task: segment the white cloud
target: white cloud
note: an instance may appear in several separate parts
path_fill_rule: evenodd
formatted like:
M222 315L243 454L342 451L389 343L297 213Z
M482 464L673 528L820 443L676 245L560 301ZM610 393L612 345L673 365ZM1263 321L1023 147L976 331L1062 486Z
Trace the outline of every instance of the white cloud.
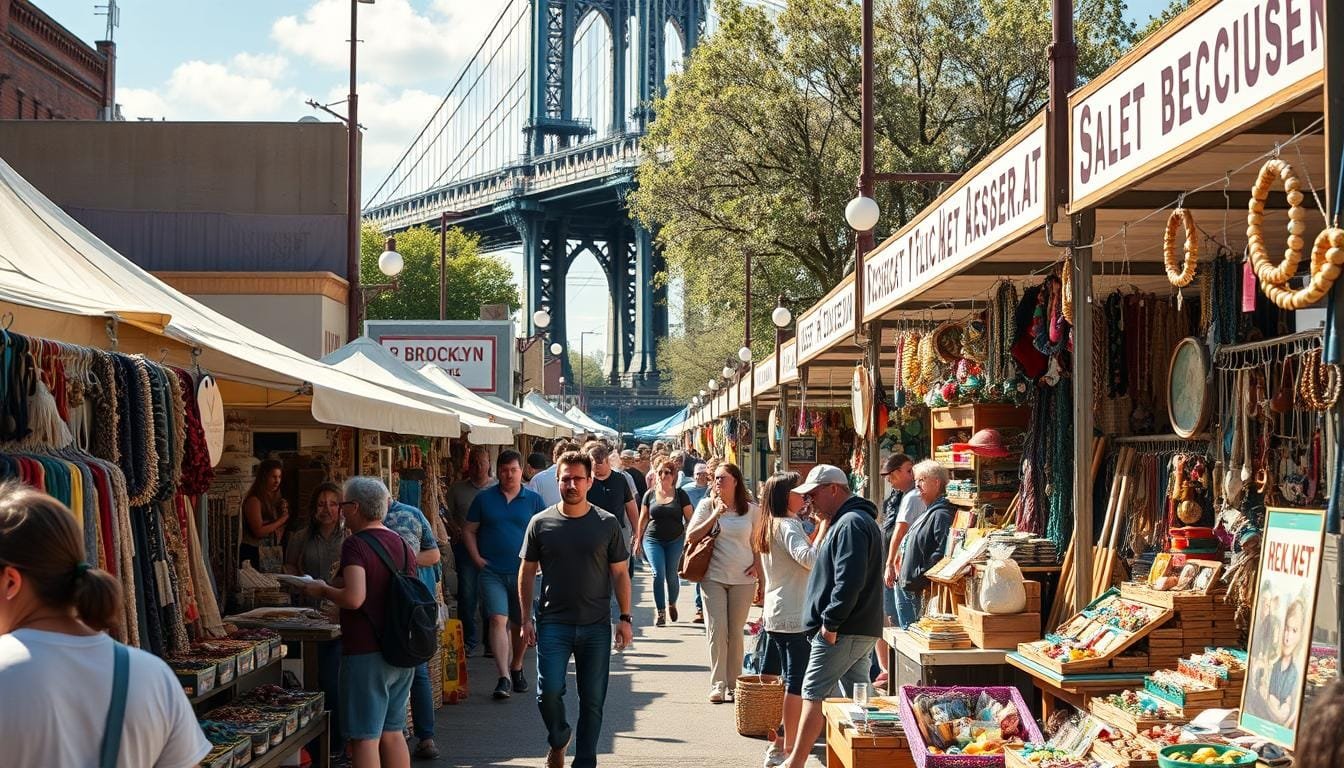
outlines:
M123 114L129 119L143 118L152 119L167 118L173 109L158 91L151 89L121 87L116 90L116 97L122 108Z
M235 55L230 61L231 68L239 74L270 79L278 79L286 73L288 68L288 60L284 57L277 54L255 54L243 52Z
M358 64L361 75L367 73L382 83L395 86L426 84L445 89L461 66L471 57L506 4L514 4L524 21L516 30L525 52L528 32L526 4L521 0L435 0L424 13L405 0L380 0L374 5L360 5L358 36L361 41ZM283 16L273 23L271 37L282 50L330 69L348 69L350 8L348 0L315 0L302 15Z
M178 120L199 120L212 119L249 120L294 119L305 110L299 90L277 82L285 73L288 64L283 57L270 54L238 53L224 63L190 60L177 65L162 86L153 89L121 88L118 97L128 118L164 118Z

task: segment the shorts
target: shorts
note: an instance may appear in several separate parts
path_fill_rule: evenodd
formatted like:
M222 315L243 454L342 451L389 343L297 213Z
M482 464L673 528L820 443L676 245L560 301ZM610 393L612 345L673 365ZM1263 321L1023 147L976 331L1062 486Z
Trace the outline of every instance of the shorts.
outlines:
M803 681L801 695L806 701L820 701L836 696L837 685L843 682L846 686L839 695L846 697L852 696L853 684L870 682L871 657L877 638L863 635L838 635L834 645L828 643L818 631L811 639L810 654L806 673Z
M887 587L883 584L883 597L882 601L884 616L888 621L884 625L891 626L896 624L898 615L896 589L892 587Z
M407 721L407 710L414 669L397 667L388 664L380 652L342 656L339 678L339 695L340 717L346 738L353 740L378 740L383 733L404 731Z
M502 574L487 568L480 571L478 577L478 598L487 616L507 616L510 622L519 626L522 622L522 615L519 603L517 573Z
M776 632L767 632L767 648L763 674L780 674L788 694L800 695L810 656L810 643L805 632L790 633Z

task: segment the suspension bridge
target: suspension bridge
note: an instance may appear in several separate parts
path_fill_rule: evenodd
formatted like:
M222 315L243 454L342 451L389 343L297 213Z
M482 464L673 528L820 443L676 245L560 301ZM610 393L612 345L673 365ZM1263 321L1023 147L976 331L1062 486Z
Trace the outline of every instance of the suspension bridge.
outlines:
M653 117L652 104L664 91L666 78L714 25L708 0L509 0L476 52L394 168L365 201L364 216L390 233L418 225L462 227L479 235L486 250L522 247L529 334L533 311L545 308L551 315L551 339L566 340L565 284L570 265L585 253L592 255L606 278L610 298L604 374L620 398L622 415L638 418L669 408L657 394L656 344L668 331L666 285L654 277L666 267L650 230L630 219L624 200L634 184L641 139ZM590 406L602 411L602 405L590 390ZM649 401L643 408L630 397Z

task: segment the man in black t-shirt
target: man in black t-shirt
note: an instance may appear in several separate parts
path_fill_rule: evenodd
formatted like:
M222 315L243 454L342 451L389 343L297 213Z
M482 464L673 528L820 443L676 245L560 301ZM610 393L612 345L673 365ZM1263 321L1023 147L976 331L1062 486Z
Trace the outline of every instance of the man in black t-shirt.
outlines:
M596 442L589 445L585 451L591 460L593 471L590 487L587 492L587 501L616 517L628 539L627 548L634 549L633 533L637 526L637 509L633 493L624 474L617 474L610 466L610 450L605 443Z
M565 752L572 737L576 737L574 768L595 768L609 674L612 636L608 605L609 595L614 591L621 615L616 627L615 650L623 650L632 640L631 587L625 538L615 517L587 501L593 461L583 453L571 452L559 457L558 480L563 502L534 516L527 527L521 553L523 563L519 577L520 605L533 606L533 586L539 567L542 573L542 590L536 617L525 617L522 628L524 638L537 648L539 708L548 732L547 768L563 768ZM563 699L567 666L573 656L579 701L577 729L570 728Z

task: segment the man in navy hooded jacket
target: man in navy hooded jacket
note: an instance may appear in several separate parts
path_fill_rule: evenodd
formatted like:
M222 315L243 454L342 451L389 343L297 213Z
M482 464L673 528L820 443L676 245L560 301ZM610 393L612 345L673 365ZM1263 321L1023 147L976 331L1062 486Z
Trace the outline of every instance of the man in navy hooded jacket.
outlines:
M869 501L851 494L845 473L833 465L816 465L809 473L805 482L793 490L807 500L815 516L830 523L810 574L804 608L804 629L812 635L810 656L802 688L803 708L793 751L787 763L791 768L803 768L823 725L822 702L835 693L837 685L843 682L843 694L851 696L854 683L869 683L870 654L881 635L883 623L882 593L883 535L877 523L877 508Z

